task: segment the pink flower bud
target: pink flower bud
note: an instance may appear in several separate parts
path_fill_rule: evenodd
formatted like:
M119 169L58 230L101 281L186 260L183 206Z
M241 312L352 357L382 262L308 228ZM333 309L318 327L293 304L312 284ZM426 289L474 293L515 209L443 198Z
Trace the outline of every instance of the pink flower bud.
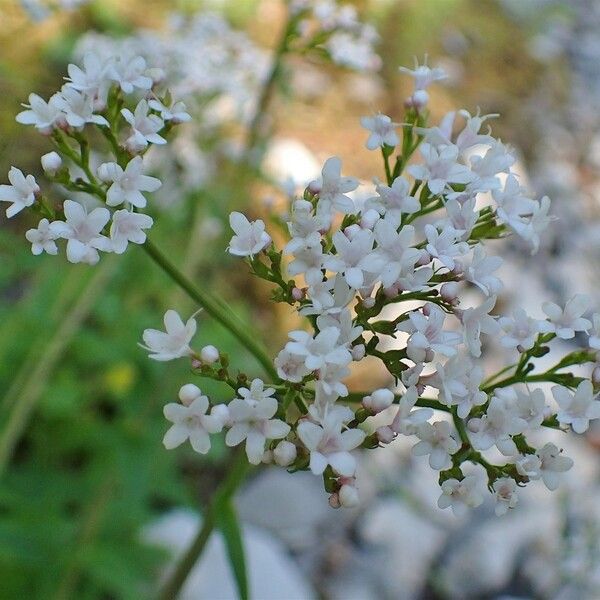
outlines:
M352 359L357 362L363 359L366 353L366 349L364 344L359 344L353 347L352 347L351 351Z
M460 285L456 282L447 282L442 285L440 290L440 294L443 300L451 304L456 300L460 289Z
M424 266L430 263L431 261L431 257L428 252L424 251L423 251L420 258L419 259L416 264L416 266Z
M295 301L299 301L303 299L304 298L306 294L305 290L302 289L297 287L294 287L291 293L292 297Z
M378 439L382 444L386 444L390 443L394 440L396 435L393 429L389 426L382 426L377 429L376 432Z
M369 209L363 214L361 219L360 226L364 229L368 229L372 230L376 223L380 219L380 215L375 209Z
M358 506L359 502L358 490L354 486L345 484L341 487L338 493L339 502L342 507L347 508L352 508Z
M335 508L336 509L341 507L341 505L338 493L334 493L332 494L331 494L328 501L331 508Z

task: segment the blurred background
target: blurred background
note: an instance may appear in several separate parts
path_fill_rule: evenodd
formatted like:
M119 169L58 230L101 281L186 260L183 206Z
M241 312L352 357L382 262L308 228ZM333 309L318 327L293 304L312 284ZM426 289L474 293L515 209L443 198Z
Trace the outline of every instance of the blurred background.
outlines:
M566 301L574 292L591 292L599 302L600 208L600 6L596 0L363 0L352 1L362 20L375 26L380 67L357 72L321 60L290 56L270 104L254 169L238 161L286 12L284 0L22 0L0 0L0 179L14 165L43 179L38 158L50 149L46 139L13 119L31 91L47 97L61 86L68 62L77 62L86 50L126 45L166 68L176 97L184 100L195 120L181 127L165 151L155 147L148 157L163 186L151 202L156 222L152 237L201 286L220 292L242 317L259 329L274 356L296 323L287 309L269 304L269 290L224 252L229 238L227 216L235 208L257 217L283 205L286 194L317 176L324 160L335 153L343 159L345 172L369 184L374 175L382 176L379 153L368 153L359 117L381 111L400 122L411 83L396 70L425 54L450 74L446 85L432 89L432 120L458 108L502 115L492 123L496 135L515 147L522 176L536 198L548 193L559 219L547 234L539 255L533 257L515 242L502 245L506 288L499 310L509 311L514 300L538 316L542 300ZM201 508L221 477L226 451L221 438L205 458L184 447L166 453L161 442L166 426L161 409L190 378L186 363L155 363L137 346L144 328L158 326L165 309L175 307L186 316L197 310L137 247L121 256L105 256L97 267L67 264L63 258L32 256L22 233L35 224L29 214L7 222L2 212L0 232L0 598L135 599L149 597L172 552L185 547L197 524ZM511 514L499 521L486 504L461 521L435 507L439 488L425 461L411 457L409 440L362 457L358 478L363 499L358 510L331 510L318 477L256 468L237 500L243 521L253 597L260 599L357 599L548 598L566 600L600 597L599 429L582 438L559 440L576 463L565 490L550 496L534 485ZM183 592L186 598L234 598L236 590L217 536ZM198 345L214 344L249 374L260 374L256 365L218 325L199 315ZM352 374L362 388L390 383L374 363L367 371ZM203 380L200 387L215 398L227 398L224 388Z

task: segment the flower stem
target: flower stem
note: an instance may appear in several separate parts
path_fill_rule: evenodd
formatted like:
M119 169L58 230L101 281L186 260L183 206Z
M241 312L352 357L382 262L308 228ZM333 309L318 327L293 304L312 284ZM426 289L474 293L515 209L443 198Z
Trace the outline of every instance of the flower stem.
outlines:
M233 313L225 304L220 302L205 291L201 290L185 277L148 238L143 247L155 263L196 302L212 317L236 337L239 342L254 356L271 378L278 382L277 373L270 359L250 329L242 323L238 322Z
M228 474L216 491L203 517L202 525L193 541L158 594L157 600L176 600L188 576L204 549L215 526L219 509L221 505L229 500L246 475L249 465L246 459L244 452L240 450L232 455L230 462L225 469Z

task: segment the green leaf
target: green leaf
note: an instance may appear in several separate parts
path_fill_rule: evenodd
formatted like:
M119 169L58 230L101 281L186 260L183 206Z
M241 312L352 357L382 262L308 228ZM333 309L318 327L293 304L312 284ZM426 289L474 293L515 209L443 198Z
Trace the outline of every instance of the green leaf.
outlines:
M240 527L235 510L228 499L218 504L216 520L219 529L223 535L229 560L234 576L238 590L239 596L241 600L248 600L249 596L247 574L244 549Z

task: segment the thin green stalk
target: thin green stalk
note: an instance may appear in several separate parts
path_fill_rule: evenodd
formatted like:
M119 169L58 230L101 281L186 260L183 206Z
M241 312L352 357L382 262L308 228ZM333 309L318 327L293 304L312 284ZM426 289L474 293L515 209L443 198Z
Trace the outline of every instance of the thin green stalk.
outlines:
M279 380L272 362L250 329L245 325L237 321L232 311L227 309L222 303L213 298L210 294L196 286L180 272L158 248L148 239L143 246L147 253L161 269L213 318L234 335L238 340L257 360L272 379Z
M243 480L249 468L249 464L243 451L240 450L233 454L225 470L228 474L214 494L211 502L204 513L202 525L195 538L159 592L156 600L176 600L190 572L201 555L215 527L219 508L222 504L230 499Z

